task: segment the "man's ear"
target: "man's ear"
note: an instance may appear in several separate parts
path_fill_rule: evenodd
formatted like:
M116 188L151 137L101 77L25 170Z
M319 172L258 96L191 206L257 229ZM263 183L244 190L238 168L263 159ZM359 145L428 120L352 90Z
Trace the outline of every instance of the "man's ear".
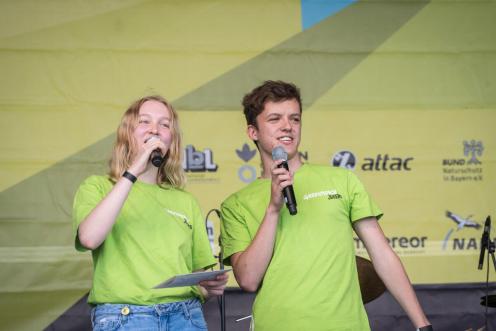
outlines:
M253 125L248 125L247 130L247 134L250 139L256 142L257 140L258 142L258 129Z

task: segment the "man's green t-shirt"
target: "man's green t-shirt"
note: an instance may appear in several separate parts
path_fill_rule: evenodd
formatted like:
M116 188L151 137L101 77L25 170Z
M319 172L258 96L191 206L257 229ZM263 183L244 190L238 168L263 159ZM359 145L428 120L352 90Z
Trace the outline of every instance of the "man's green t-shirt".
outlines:
M140 305L147 305L185 300L202 296L196 286L165 289L151 289L156 285L171 277L210 267L215 264L198 203L189 193L173 188L165 188L137 181L133 186L125 203L111 231L100 246L92 251L94 268L93 283L88 300L91 304L112 303L124 303ZM91 176L82 183L75 196L73 215L74 220L73 232L77 250L85 251L79 242L77 234L79 225L112 188L114 184L105 176Z
M255 331L292 330L370 330L369 324L362 302L357 273L353 240L352 223L369 216L381 217L382 212L371 199L361 183L352 172L340 168L303 164L295 174L293 185L298 206L298 213L292 217L285 206L281 210L277 231L273 255L257 294L253 309ZM227 264L232 254L244 251L252 241L264 216L270 197L270 179L258 179L231 196L221 205L222 216L221 239Z

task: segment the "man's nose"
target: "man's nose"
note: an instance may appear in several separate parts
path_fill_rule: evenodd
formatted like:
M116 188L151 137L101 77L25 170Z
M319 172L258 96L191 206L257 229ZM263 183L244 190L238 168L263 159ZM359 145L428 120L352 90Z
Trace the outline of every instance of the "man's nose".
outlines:
M281 129L285 131L290 131L292 128L292 124L290 119L286 118L283 118L281 124Z

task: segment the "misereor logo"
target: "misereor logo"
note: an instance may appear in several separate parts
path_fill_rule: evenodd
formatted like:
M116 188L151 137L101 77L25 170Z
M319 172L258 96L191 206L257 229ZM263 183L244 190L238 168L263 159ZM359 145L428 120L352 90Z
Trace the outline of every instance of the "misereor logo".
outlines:
M462 148L463 155L467 158L459 158L443 159L442 164L443 180L447 182L460 182L483 181L483 174L482 161L478 158L482 157L484 150L483 142L473 139L463 141Z
M380 153L373 157L364 157L359 168L363 171L379 171L384 172L393 171L412 171L412 164L414 157L407 157L391 156L387 153L384 154ZM343 150L335 153L331 161L331 165L353 170L358 165L354 153L348 150Z
M214 162L213 157L213 153L211 149L207 148L202 151L197 151L193 145L187 145L184 151L183 168L186 172L217 172L218 166Z

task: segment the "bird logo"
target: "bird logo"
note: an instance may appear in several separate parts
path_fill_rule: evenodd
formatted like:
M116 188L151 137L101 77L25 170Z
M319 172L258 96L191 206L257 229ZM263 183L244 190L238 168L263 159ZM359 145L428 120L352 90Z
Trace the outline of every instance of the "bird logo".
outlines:
M466 218L464 218L449 211L446 211L446 216L452 220L456 223L457 223L457 231L462 229L465 227L472 227L476 229L479 229L482 225L478 223L471 220L469 219L474 215L470 215Z
M446 217L447 217L457 224L456 232L457 231L461 230L464 228L470 228L477 229L481 228L481 224L478 223L470 219L474 215L470 215L464 218L450 211L446 211ZM452 227L447 233L444 239L442 248L445 250L447 246L448 241L451 235L455 230Z

